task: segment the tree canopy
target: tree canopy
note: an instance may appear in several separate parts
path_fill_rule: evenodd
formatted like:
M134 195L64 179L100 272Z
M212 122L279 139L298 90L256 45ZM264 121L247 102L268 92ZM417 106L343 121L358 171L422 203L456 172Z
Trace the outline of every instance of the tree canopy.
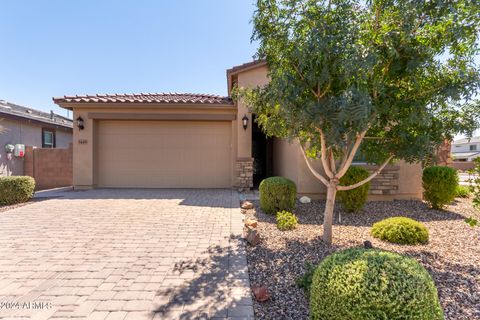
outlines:
M347 0L257 0L257 9L253 17L254 33L251 39L259 42L257 58L267 60L270 82L263 87L238 89L240 97L245 100L257 117L257 121L268 135L299 140L310 157L322 159L324 173L316 172L306 159L312 174L328 187L324 225L324 239L331 243L331 229L335 191L355 188L371 180L392 158L415 162L421 161L434 153L442 142L458 133L471 134L478 125L480 104L472 100L480 85L480 74L474 58L479 52L480 13L478 0L375 0L369 1ZM351 186L339 186L339 179L345 174L358 150L362 152L368 162L382 164L375 174L365 180Z
M441 142L459 132L470 134L478 125L474 116L480 113L478 104L469 102L479 86L479 71L473 60L478 53L479 17L479 2L475 0L459 1L385 1L258 0L254 21L254 39L261 43L256 57L267 60L271 82L267 86L252 90L247 99L257 115L260 123L268 134L310 141L312 149L320 150L320 130L324 135L326 144L337 154L343 154L360 133L368 128L368 138L363 141L361 149L369 162L379 162L391 154L411 162L422 160L426 155L434 151Z

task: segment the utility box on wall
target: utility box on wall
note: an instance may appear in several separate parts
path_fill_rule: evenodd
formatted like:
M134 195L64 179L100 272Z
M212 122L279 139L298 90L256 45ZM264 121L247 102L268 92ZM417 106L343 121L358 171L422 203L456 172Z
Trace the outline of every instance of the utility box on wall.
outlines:
M25 155L25 145L23 144L16 144L15 147L14 152L14 156L17 157L24 157Z

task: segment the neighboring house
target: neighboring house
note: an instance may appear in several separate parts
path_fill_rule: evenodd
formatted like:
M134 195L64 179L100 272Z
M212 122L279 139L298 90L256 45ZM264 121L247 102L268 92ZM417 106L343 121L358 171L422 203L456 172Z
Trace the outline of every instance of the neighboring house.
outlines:
M471 162L476 158L480 157L480 136L478 137L474 137L470 139L467 138L454 141L452 144L451 151L454 161L465 162Z
M0 134L0 176L20 175L24 174L23 158L12 157L9 161L4 147L8 144L14 145L19 144L41 148L68 148L72 140L72 120L54 113L48 113L0 100L0 126L4 129Z
M248 189L266 177L273 175L285 176L295 181L299 193L322 197L325 192L324 186L312 176L305 163L297 143L290 144L286 140L265 137L255 122L247 106L241 102L235 102L229 97L194 94L163 93L159 94L136 94L68 96L53 99L59 106L73 111L75 124L73 151L74 185L77 190L98 187L171 188L229 188ZM373 180L370 199L419 199L422 195L420 164L410 165L400 162L386 167L383 173ZM229 94L235 85L242 87L262 85L268 82L266 62L256 61L227 70L228 90ZM320 162L316 160L315 167L320 168ZM366 166L371 170L375 166Z

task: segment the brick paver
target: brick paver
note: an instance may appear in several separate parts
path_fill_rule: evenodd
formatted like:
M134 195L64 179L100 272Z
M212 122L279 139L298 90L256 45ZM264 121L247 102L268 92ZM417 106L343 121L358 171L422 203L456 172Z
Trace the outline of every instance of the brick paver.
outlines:
M65 192L63 197L48 200L0 213L0 319L7 319L187 319L253 319L253 313L244 243L241 239L242 223L238 194L231 190L213 190L100 189L91 191Z

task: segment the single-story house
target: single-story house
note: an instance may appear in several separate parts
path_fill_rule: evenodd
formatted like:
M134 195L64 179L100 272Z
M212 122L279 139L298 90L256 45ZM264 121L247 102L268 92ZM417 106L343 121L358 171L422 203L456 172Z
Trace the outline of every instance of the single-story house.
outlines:
M48 113L22 106L2 100L0 101L0 176L20 175L24 175L24 159L20 157L8 156L5 147L7 145L14 145L21 144L41 148L68 148L70 143L72 143L72 120L52 112Z
M212 95L167 93L155 94L128 94L67 96L52 99L60 106L73 111L74 127L73 151L74 187L78 189L101 187L142 188L231 188L246 189L251 188L264 178L273 175L280 175L292 179L297 185L299 194L322 196L326 190L323 186L309 171L298 146L281 139L267 138L257 126L247 105L241 102L234 102L231 98ZM372 182L371 199L421 199L421 165L400 162L389 166ZM266 62L254 61L227 70L228 94L236 84L241 87L262 85L268 82ZM318 160L314 166L321 168Z

